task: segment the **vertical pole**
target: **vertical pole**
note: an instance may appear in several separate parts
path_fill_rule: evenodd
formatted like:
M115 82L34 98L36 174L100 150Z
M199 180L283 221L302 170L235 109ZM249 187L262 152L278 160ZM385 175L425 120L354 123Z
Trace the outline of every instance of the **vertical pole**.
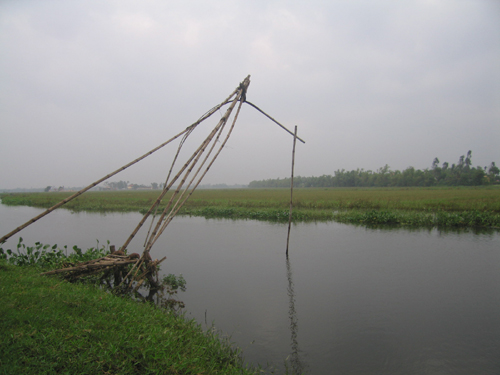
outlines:
M291 196L290 201L289 218L288 231L287 238L286 255L288 258L289 239L290 235L291 223L292 219L293 197L293 190L294 168L295 150L297 135L297 126L295 126L294 137L293 145L292 158L291 179Z

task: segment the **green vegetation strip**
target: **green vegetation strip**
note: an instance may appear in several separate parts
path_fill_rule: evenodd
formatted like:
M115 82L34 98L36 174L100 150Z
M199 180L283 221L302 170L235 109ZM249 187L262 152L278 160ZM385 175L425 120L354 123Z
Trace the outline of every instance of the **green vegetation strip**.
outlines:
M332 220L343 223L364 224L389 224L405 226L434 227L478 227L493 228L500 227L500 215L486 212L469 211L471 212L445 212L431 213L427 212L376 210L349 210L340 212L322 211L294 211L292 215L294 221ZM222 218L243 219L247 218L251 219L278 222L288 222L289 218L289 212L285 210L276 210L272 209L255 211L251 210L228 208L206 207L208 208L197 209L186 211L187 214L209 218Z
M294 190L294 202L293 221L315 221L332 220L352 223L393 224L419 226L475 226L500 227L500 186L487 186L483 187L389 188L311 188ZM184 207L180 214L197 216L242 219L252 219L279 222L288 220L289 199L290 189L223 189L219 190L197 190ZM70 202L63 207L76 211L105 212L145 212L156 199L160 191L130 191L90 192ZM0 194L3 203L7 205L25 205L47 209L72 193L16 193L14 194ZM168 193L163 204L169 200Z
M439 212L435 213L417 212L404 212L381 210L382 211L372 210L364 211L354 210L334 214L334 220L339 222L359 224L395 224L404 226L421 227L452 227L463 228L470 227L493 228L500 227L500 215L486 212L479 212L475 211L467 212Z
M112 295L92 286L68 283L57 278L40 276L38 268L8 265L5 260L0 260L0 328L0 374L43 374L47 373L86 374L118 373L123 374L247 374L254 373L243 367L239 352L211 331L205 332L193 321L159 309L151 305L139 303Z

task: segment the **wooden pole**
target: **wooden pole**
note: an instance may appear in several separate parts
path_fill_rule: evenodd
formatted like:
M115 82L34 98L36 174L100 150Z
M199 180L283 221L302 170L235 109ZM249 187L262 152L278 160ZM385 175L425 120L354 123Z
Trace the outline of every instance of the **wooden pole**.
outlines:
M124 170L144 159L187 132L189 132L203 121L215 113L222 107L229 102L231 98L241 90L241 87L237 87L230 96L223 101L223 102L209 110L194 123L178 134L140 157L113 172L105 176L53 206L7 234L0 239L1 244L11 237L25 228L56 209L72 200L104 181Z
M167 186L165 186L163 190L153 205L149 209L131 234L125 242L120 249L125 250L129 244L150 215L156 208L158 206L165 195L176 181L189 165L197 154L200 152L202 146L199 147L191 157L183 166L177 174L171 181ZM175 191L171 198L172 201L177 193ZM167 203L167 208L171 204L170 200L168 205Z
M231 126L224 140L220 146L217 152L213 157L209 164L202 175L198 180L195 185L190 191L188 195L177 207L175 206L173 207L171 212L165 221L165 222L154 240L154 243L163 232L167 226L185 203L193 193L209 170L212 165L224 147L228 140L234 128L236 122L243 102L240 101L240 105L239 105ZM208 158L208 154L206 158L184 191L176 204L180 202L182 198L189 188L205 163ZM217 138L212 147L213 148L219 139Z
M178 199L177 203L171 209L174 197L179 193L188 176L200 158L202 154L208 146L217 132L223 128L230 117L237 101L241 101L237 111L238 115L242 103L250 82L250 75L239 85L239 90L236 95L236 99L232 102L230 106L215 128L191 158L190 161L197 154L196 158L191 165L164 210L150 236L150 238L145 246L144 253L149 252L152 246L163 232L172 219L199 184L227 141L227 139L231 133L227 135L226 139L219 149L219 151L212 160L207 169L193 189L180 205L178 204L201 169L198 170L192 180ZM237 114L232 123L231 131L237 118ZM207 155L201 166L203 166L209 156ZM215 141L209 153L211 153L216 143ZM166 214L170 210L169 215Z
M159 204L165 195L194 159L202 151L205 141L194 153L167 186L168 177L163 190L163 191L146 213L122 246L121 248L123 251L127 247L143 225L147 219ZM209 111L198 120L196 124L197 124L207 118L224 105L227 104L234 95L238 96L239 92L242 90L240 85L220 104L216 106ZM178 192L176 191L172 196L164 211L168 209L172 201ZM220 125L218 125L210 134L207 138L213 137L213 136ZM245 87L248 87L250 76L247 76L243 82L248 82ZM160 223L165 215L164 214L159 218ZM149 230L148 237L153 236ZM148 238L146 238L146 247L147 247ZM180 146L182 146L184 140L183 139ZM221 119L219 123L221 123L223 119ZM177 153L179 153L179 148ZM181 182L180 186L182 186Z
M297 126L295 126L294 137L293 145L292 158L291 179L291 195L290 202L289 219L288 230L287 239L286 254L288 258L289 241L291 225L292 218L293 198L293 189L294 169L295 149L297 137Z
M263 111L258 107L250 102L246 101L245 102L263 114L271 120L278 125L287 132L292 135L294 135L293 133L284 126L277 121L269 115ZM305 144L305 141L298 137L297 138L298 140Z

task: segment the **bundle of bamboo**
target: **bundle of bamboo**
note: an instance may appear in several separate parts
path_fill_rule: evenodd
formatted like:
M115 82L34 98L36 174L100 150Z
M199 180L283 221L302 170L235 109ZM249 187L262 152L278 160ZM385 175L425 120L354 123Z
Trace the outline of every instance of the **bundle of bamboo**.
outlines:
M83 277L102 273L100 280L106 282L108 286L116 291L120 290L123 293L132 291L135 292L148 280L151 289L159 289L160 285L158 281L158 265L166 259L166 256L159 260L152 260L149 254L141 256L135 252L127 256L121 251L113 252L101 258L75 264L67 264L62 268L42 273L42 275L48 275L63 274L63 278L69 281L76 281ZM110 282L113 277L113 284ZM124 284L125 287L119 288Z

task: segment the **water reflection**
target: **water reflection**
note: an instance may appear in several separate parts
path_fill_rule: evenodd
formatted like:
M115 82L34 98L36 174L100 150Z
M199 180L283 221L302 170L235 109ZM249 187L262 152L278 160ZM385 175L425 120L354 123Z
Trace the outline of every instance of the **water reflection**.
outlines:
M484 234L493 235L499 233L499 228L468 227L467 228L459 227L417 227L405 226L390 224L349 224L355 227L360 227L365 228L368 230L378 230L384 232L398 232L403 230L410 233L415 232L424 232L431 233L436 232L440 234L470 234L479 235Z
M297 338L298 324L296 312L295 307L295 294L291 267L290 260L288 255L286 255L286 264L288 285L287 292L289 299L289 317L290 321L291 341L291 349L290 362L292 366L292 374L304 374L304 367L300 358L299 352L299 347Z

